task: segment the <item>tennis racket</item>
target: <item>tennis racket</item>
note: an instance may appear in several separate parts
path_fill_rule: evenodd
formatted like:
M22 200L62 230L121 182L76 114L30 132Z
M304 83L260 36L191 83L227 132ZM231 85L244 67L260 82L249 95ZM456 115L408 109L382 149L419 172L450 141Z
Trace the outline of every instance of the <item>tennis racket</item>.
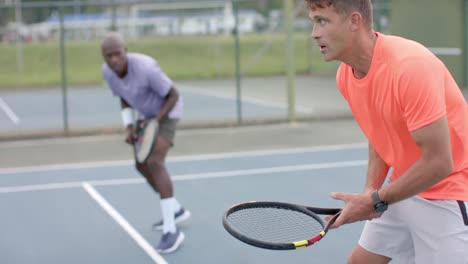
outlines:
M321 208L309 207L287 203L263 201L253 201L235 205L228 209L224 215L223 220L223 226L232 236L247 244L257 247L274 250L289 250L307 247L319 241L326 235L329 228L335 221L341 212L341 209L333 208ZM327 223L320 215L328 215L333 216Z
M140 122L137 126L137 137L134 141L135 156L137 161L140 163L144 163L149 157L153 149L157 133L158 133L158 121L155 119L150 119Z

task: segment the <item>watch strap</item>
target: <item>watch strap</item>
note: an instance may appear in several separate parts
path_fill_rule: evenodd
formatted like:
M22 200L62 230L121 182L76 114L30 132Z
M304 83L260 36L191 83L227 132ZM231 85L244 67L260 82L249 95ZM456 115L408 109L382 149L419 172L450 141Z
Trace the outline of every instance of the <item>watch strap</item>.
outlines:
M372 201L373 199L374 206L382 202L378 194L378 191L375 191L371 193Z
M384 201L381 200L379 196L378 191L375 191L371 193L371 196L374 203L374 210L376 210L378 212L382 212L386 210L388 205L388 203Z

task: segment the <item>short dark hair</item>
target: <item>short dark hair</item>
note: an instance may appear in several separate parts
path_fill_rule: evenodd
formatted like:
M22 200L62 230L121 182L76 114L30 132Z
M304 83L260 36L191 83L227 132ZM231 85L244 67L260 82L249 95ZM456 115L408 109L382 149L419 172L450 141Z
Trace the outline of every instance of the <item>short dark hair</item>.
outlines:
M358 11L362 15L364 22L367 26L372 27L373 19L372 9L372 5L371 0L305 0L307 5L310 10L314 10L320 8L330 7L334 7L337 12L343 14L347 15L354 11Z
M105 48L110 46L114 47L125 48L127 47L127 45L124 39L120 33L116 32L108 32L104 37L101 43L101 48Z

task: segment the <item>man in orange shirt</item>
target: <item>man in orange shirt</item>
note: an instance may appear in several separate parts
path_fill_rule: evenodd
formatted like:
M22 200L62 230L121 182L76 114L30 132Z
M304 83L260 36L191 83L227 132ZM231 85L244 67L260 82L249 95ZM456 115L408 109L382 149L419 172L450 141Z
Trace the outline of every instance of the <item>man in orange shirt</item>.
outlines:
M314 26L311 36L320 48L325 61L337 60L342 62L337 73L337 86L347 101L356 120L369 141L369 159L366 185L362 194L332 193L332 198L344 201L343 211L333 227L358 221L367 220L358 245L348 259L348 263L387 263L394 259L397 263L451 263L468 264L468 218L467 214L468 198L468 110L466 102L458 86L443 63L425 47L418 43L404 38L374 32L372 28L372 5L370 0L306 0ZM392 171L388 184L383 185L391 167Z

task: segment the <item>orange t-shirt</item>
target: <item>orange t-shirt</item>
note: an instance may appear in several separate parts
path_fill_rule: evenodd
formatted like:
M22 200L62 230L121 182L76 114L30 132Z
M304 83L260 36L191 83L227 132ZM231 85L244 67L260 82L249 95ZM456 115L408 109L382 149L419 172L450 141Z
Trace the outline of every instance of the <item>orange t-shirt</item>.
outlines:
M421 150L412 138L410 133L439 119L445 115L447 116L450 133L452 156L454 164L453 173L437 184L418 195L428 199L443 199L468 201L468 108L462 93L444 64L426 48L416 42L399 37L378 33L370 68L366 76L361 79L356 79L350 66L343 63L339 67L337 75L337 85L342 94L347 101L357 122L370 142L385 162L394 169L390 178L393 182L421 157Z

